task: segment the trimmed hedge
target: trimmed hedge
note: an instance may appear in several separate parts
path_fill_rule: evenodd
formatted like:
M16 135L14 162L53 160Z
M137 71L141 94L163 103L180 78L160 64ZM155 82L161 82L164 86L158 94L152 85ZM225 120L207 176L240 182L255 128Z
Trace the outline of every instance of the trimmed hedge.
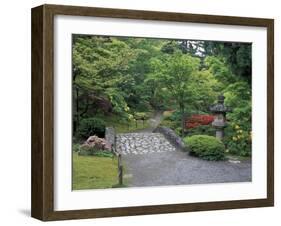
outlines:
M184 138L184 142L190 150L190 154L196 156L205 160L216 161L225 159L225 154L224 156L225 149L224 144L216 138L212 136L204 135L195 135L193 136Z

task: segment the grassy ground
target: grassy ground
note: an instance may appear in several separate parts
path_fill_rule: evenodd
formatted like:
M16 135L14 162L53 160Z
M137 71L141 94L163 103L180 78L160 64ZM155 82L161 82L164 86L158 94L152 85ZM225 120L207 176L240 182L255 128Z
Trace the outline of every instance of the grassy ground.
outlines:
M111 188L117 184L118 184L117 165L117 159L115 158L104 157L88 156L80 156L76 153L73 153L73 190L86 189L94 189Z

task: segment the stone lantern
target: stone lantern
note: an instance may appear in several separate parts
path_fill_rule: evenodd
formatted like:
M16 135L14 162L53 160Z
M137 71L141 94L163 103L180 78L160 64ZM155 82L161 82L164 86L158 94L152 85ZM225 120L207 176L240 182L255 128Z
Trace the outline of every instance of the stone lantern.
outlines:
M218 97L218 102L215 104L210 106L210 110L214 115L214 122L213 120L212 125L216 130L216 138L219 138L217 139L222 140L224 136L224 129L227 125L226 120L226 113L230 111L230 108L225 106L224 103L224 102L225 97L222 95L219 96Z

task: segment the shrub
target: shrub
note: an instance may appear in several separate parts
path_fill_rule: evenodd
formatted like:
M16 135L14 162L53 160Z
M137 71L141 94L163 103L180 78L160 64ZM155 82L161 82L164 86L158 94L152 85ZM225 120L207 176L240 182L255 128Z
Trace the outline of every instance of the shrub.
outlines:
M182 134L182 128L180 127L178 127L174 129L175 133L179 136L183 135Z
M86 118L82 120L81 120L78 131L80 137L85 138L90 137L88 136L96 135L100 137L104 137L105 133L105 129L106 125L105 126L105 121L99 118Z
M169 117L173 115L172 114L176 111L171 110L167 110L163 112L163 116L165 117Z
M107 157L113 157L113 153L111 151L105 150L100 150L94 147L88 146L81 146L79 151L78 154L84 156L90 156Z
M251 133L252 132L246 129L248 128L245 129L241 126L237 124L233 124L226 128L226 135L227 135L224 139L225 144L226 142L227 150L230 154L242 156L246 157L251 156L251 152L252 144L251 139L252 141Z
M76 143L73 143L72 148L72 149L74 152L78 152L80 147L80 145Z
M196 135L200 135L204 134L205 135L214 136L215 134L215 129L210 125L200 125L202 126L198 126L194 128L192 128L188 130L188 134L189 136Z
M177 121L181 122L182 118L182 113L179 111L174 111L170 116L169 114L167 118L172 121Z
M244 156L251 156L252 140L251 142L252 120L252 115L251 88L249 84L245 81L241 81L230 84L224 91L225 98L225 104L232 107L233 111L227 114L227 118L230 123L228 127L225 130L225 134L226 136L224 140L227 146L227 150L230 154Z
M169 118L165 118L161 121L160 126L172 128L170 129L177 129L175 128L179 127L180 123L176 121L170 120Z
M78 155L79 153L79 155L88 156L94 155L95 152L100 151L94 147L87 146L83 146L83 144L79 149Z
M186 128L190 129L193 128L197 127L201 125L207 125L211 124L214 119L214 116L210 115L193 115L188 119L186 121Z
M163 115L164 116L160 123L160 126L164 127L168 127L174 130L175 130L181 126L181 117L178 111L172 110L168 110L164 112ZM180 132L179 129L175 132L178 133Z
M209 160L214 161L222 160L225 158L224 154L224 150L225 148L223 143L216 138L212 136L202 135L196 135L189 137L185 137L184 140L185 145L187 145L190 150L190 154L196 156L205 160Z
M108 151L96 151L95 153L94 151L94 156L101 157L113 157L114 155L112 152Z
M149 119L149 116L150 114L146 112L135 112L134 115L134 119L137 120L145 120Z

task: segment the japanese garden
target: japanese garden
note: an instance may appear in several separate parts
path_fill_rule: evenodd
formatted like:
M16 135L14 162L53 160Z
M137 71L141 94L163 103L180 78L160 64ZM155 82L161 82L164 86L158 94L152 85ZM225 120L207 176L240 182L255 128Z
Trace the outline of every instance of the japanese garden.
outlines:
M251 43L146 38L81 35L72 35L72 119L73 189L93 189L152 186L201 184L208 183L243 182L251 181L251 145L252 141L251 106L252 57Z

